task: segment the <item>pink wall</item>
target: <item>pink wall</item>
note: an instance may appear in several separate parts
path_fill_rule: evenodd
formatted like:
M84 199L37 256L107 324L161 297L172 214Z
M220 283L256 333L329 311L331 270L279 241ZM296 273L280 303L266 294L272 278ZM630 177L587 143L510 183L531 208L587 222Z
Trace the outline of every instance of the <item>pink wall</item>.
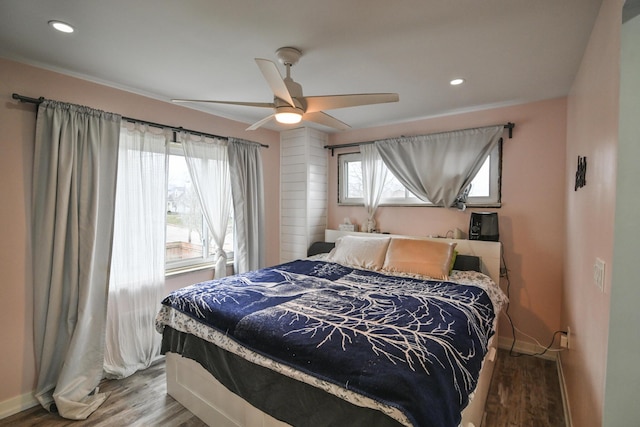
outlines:
M566 187L573 182L578 155L588 158L587 185L576 192L566 192L566 226L567 254L565 270L562 325L570 325L572 333L570 350L561 354L574 426L601 425L603 412L610 303L611 268L612 264L618 130L620 38L622 0L604 0L568 100L567 131L567 164ZM593 283L593 266L597 256L606 262L604 294Z
M265 171L279 170L279 133L267 130L244 132L246 125L179 106L18 63L0 59L0 147L0 194L2 198L0 205L0 234L4 238L0 249L0 259L2 306L0 313L0 342L6 343L0 366L0 413L30 403L35 374L32 337L32 294L29 227L32 148L35 126L35 106L11 100L11 94L15 92L30 97L43 97L89 106L135 118L173 125L208 133L238 137L269 144L271 148L262 150ZM279 174L265 174L267 265L277 264L279 249ZM195 282L210 275L210 271L191 275L183 275L170 278L167 282L168 287Z
M368 141L402 135L414 135L511 122L516 123L512 140L505 137L503 156L502 208L494 209L499 215L500 235L510 276L511 315L517 328L547 344L552 333L560 327L560 305L563 274L565 198L565 152L566 100L562 98L533 103L423 120L404 124L332 134L330 144ZM423 207L380 207L377 213L377 222L382 231L403 234L426 235L443 235L457 227L467 233L470 209L465 212L450 209ZM348 216L352 222L361 224L365 216L363 207L337 206L337 150L335 157L329 157L329 228L335 228ZM511 331L503 316L500 335L506 339L511 337ZM531 342L530 338L520 337L525 342ZM501 286L506 289L506 282L503 278Z

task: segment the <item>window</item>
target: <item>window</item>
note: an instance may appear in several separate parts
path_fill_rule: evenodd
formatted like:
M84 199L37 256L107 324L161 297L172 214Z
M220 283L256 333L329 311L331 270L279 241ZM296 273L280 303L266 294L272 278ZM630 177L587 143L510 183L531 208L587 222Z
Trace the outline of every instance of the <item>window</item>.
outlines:
M471 184L471 188L467 202L467 206L500 206L501 160L502 145L500 142L487 158ZM361 156L359 152L339 155L338 164L338 203L345 205L363 205L363 192ZM385 186L382 193L380 205L394 206L419 205L427 206L432 204L424 202L410 192L389 172Z
M176 143L171 143L168 159L167 198L165 242L165 263L166 269L175 269L213 263L217 260L215 254L216 247L209 235L207 223L202 211L199 200L191 179L181 145ZM228 261L233 258L233 212L231 211L223 250L227 253Z

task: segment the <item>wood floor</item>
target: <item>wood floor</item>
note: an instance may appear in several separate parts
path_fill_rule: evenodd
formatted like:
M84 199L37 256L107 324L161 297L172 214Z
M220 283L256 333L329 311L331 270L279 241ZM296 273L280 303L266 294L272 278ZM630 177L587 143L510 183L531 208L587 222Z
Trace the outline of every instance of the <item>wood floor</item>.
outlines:
M16 426L60 427L65 426L82 427L86 426L97 427L115 426L120 427L130 426L141 427L161 426L166 427L205 427L206 425L171 397L166 394L166 384L165 365L164 360L123 380L104 380L100 386L100 392L112 392L107 400L85 421L71 421L49 413L40 406L35 407L0 421L0 426Z
M499 350L490 389L485 408L487 414L484 427L564 427L565 423L559 379L555 362L530 356L510 357L508 351Z
M161 362L126 379L118 381L103 381L100 387L100 392L111 392L110 396L104 404L85 421L69 421L47 412L39 406L0 420L0 426L29 426L48 427L71 426L75 427L92 426L125 426L200 427L206 425L166 394L164 363ZM555 363L538 358L528 357L510 357L507 351L500 350L498 356L486 408L487 416L484 427L563 427L564 422L559 383Z

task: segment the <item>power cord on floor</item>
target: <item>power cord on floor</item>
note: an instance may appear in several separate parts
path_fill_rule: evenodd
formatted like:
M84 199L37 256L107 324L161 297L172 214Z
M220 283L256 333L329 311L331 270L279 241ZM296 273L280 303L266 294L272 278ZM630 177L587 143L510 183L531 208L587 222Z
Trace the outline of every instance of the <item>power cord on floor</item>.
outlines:
M511 283L508 275L509 269L507 268L504 253L501 256L503 268L500 272L504 272L504 276L507 283L506 293L507 295L508 301L504 312L509 322L512 332L512 343L508 353L512 357L530 356L531 357L543 355L548 352L559 352L564 350L563 348L557 349L552 349L553 344L555 341L556 335L563 333L567 333L566 331L558 330L553 333L551 340L548 346L544 347L538 340L515 327L514 323L509 313L510 303L510 289ZM544 348L543 351L536 353L515 353L514 349L516 342L516 331L534 340L537 345Z

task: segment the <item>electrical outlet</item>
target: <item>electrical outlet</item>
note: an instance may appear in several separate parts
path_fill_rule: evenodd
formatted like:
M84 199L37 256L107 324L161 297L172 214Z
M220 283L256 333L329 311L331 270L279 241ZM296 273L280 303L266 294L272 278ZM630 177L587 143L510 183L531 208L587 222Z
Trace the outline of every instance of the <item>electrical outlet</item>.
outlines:
M569 349L570 344L570 340L571 330L569 326L568 325L566 331L561 333L560 338L560 347L562 348Z
M604 293L604 288L605 266L605 261L597 257L593 269L593 279L595 284L602 293Z
M560 335L560 347L563 348L569 349L570 341L570 333L571 335L570 327L567 327L567 330Z
M567 335L563 333L560 337L560 347L563 348L567 348L568 346L568 342Z

